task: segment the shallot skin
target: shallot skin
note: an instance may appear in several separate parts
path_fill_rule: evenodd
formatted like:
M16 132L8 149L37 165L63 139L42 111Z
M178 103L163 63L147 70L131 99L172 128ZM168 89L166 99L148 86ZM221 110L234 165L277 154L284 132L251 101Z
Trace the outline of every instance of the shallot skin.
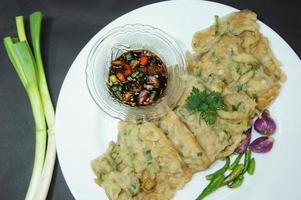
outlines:
M254 124L254 129L259 133L268 136L274 134L276 130L276 125L275 121L271 118L268 111L264 111L262 114L261 118L257 118Z
M245 152L249 145L251 140L252 127L249 128L249 129L244 132L244 133L246 136L246 138L241 141L239 145L235 150L235 153L240 154L244 152Z
M269 152L272 148L274 143L274 139L271 137L265 136L261 136L263 137L260 137L254 140L249 146L249 148L250 148L252 152L259 153L264 153Z

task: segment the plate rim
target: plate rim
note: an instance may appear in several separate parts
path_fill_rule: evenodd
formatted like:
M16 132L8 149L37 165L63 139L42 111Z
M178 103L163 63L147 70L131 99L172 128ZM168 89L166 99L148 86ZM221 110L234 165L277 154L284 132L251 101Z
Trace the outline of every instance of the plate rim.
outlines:
M56 113L60 113L60 107L62 95L62 93L64 90L64 85L66 81L70 75L70 71L73 69L76 64L78 59L83 55L85 51L89 51L88 47L98 38L105 34L107 29L113 24L117 21L121 19L130 13L136 12L138 10L142 9L146 7L150 7L159 4L166 4L178 2L183 1L188 2L190 2L188 1L201 3L206 2L210 4L214 4L220 6L224 6L230 8L234 10L240 10L231 6L216 2L207 1L187 0L189 1L181 0L173 1L169 1L157 2L137 8L113 20L106 25L101 29L95 33L93 37L86 43L77 55L67 72L61 87L58 98L56 108L58 112ZM72 187L70 187L69 181L66 175L64 174L66 173L61 164L63 158L61 157L62 155L60 154L61 150L61 145L57 145L59 144L58 139L60 137L56 137L57 150L58 160L59 161L62 173L68 187L74 198L77 198L77 192L73 191ZM296 58L300 61L300 60L297 54L289 44L275 31L267 25L262 22L259 19L260 26L264 26L283 42L287 46L285 47L291 51L294 55L291 55ZM56 115L56 124L58 124L57 121L59 115ZM57 125L56 128L57 130Z

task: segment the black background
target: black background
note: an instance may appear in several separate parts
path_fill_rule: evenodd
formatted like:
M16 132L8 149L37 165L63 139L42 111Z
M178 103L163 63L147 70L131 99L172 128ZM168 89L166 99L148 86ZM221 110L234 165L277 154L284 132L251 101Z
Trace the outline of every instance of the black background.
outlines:
M44 62L50 91L54 104L56 104L60 89L66 74L73 61L79 52L94 34L114 19L136 8L159 1L153 0L88 0L84 1L76 0L63 0L41 1L19 0L0 0L0 36L1 40L4 36L16 34L16 30L14 16L21 15L27 16L35 10L41 10L44 14L45 18L43 25L42 41ZM30 105L25 92L14 70L9 62L1 41L0 49L0 199L5 200L24 199L31 174L34 155L34 127ZM301 5L300 1L280 1L248 0L244 1L224 0L226 1L217 1L241 9L247 8L254 11L258 14L258 18L282 36L300 57L301 53ZM62 175L58 161L57 160L56 164L51 187L49 192L48 199L63 200L74 199L68 188Z

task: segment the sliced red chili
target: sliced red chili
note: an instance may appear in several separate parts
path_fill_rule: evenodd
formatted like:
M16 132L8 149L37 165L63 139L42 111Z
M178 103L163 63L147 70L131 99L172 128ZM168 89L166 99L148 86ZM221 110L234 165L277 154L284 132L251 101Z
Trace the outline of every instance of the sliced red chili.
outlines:
M146 65L148 62L148 57L144 56L143 55L140 59L140 64L142 65Z
M132 69L130 65L128 64L124 64L123 66L125 70L124 75L126 77L132 74Z
M116 74L117 77L120 81L124 82L125 80L125 76L121 73L120 72Z

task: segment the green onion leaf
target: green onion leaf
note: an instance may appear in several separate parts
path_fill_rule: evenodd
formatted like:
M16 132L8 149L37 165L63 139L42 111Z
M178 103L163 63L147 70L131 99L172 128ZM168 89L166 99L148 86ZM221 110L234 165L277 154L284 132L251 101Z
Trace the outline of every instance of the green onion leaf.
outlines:
M26 35L23 16L17 16L16 19L18 38L10 37L5 37L3 40L8 56L18 75L29 97L32 109L36 130L35 157L32 175L27 193L25 199L29 200L36 199L46 199L52 176L56 155L56 151L54 133L54 121L55 117L54 110L50 96L45 76L40 47L40 37L42 17L42 12L34 12L30 17L30 24L32 43L34 51L34 56L26 38ZM46 150L46 142L47 144L47 153ZM48 133L48 138L45 137ZM46 128L48 128L47 133Z

